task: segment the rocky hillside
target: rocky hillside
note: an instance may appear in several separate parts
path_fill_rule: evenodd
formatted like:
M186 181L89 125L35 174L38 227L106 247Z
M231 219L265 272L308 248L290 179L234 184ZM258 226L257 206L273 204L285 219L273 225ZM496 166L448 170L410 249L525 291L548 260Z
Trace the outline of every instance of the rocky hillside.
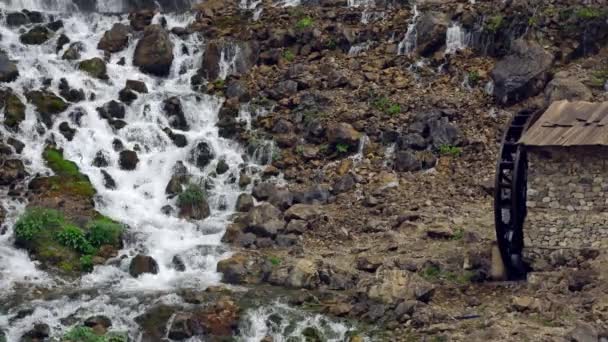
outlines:
M232 221L222 239L235 253L218 263L223 283L255 289L282 288L291 305L360 323L363 333L382 341L599 341L608 338L608 311L605 254L574 256L556 252L551 259L535 263L527 282L498 282L490 277L494 236L493 195L495 165L503 130L510 117L521 110L541 110L557 99L604 101L608 99L608 12L603 4L584 4L579 1L476 0L448 1L420 0L415 5L405 1L307 0L295 7L281 7L270 1L258 3L212 0L195 5L185 15L195 19L186 26L175 26L150 8L129 13L129 25L115 23L96 44L106 58L81 59L82 46L66 37L56 40L63 60L74 60L79 70L106 82L112 54L125 50L131 40L138 39L132 62L141 72L161 79L169 74L176 60L173 36L184 55L189 55L186 38L200 36L203 57L189 83L197 93L225 97L218 116L219 135L242 144L248 160L263 159L264 170L241 169L232 181L250 192L239 195ZM73 221L88 238L97 227L117 224L95 211L92 183L49 142L42 155L55 177L28 176L20 157L23 142L2 136L0 182L11 196L27 196L29 208L45 207L60 212L58 230ZM233 335L242 294L233 294L230 301L223 297L212 306L184 313L177 307L157 308L137 318L151 341L163 335L171 317L170 337L179 341L199 334L191 325L212 325L212 337ZM45 235L32 240L15 228L16 242L45 267L74 278L116 256L122 245L118 238L97 243L95 251L44 244ZM25 106L15 92L24 90L28 104L36 108L40 122L50 129L68 104L85 100L84 90L71 88L65 78L59 95L45 89L12 89L0 86L4 130L15 133L25 118ZM163 213L197 221L210 217L210 209L200 190L189 187L191 174L179 164L166 189L167 196L177 198L176 207L165 207ZM127 126L124 108L149 91L145 83L129 80L113 100L96 109L115 131ZM20 36L21 44L44 44L64 25L59 22L39 23L32 12L7 13L4 19L9 26L29 25ZM190 126L178 96L163 100L162 109L170 125L162 129L177 147L186 147ZM197 142L187 161L203 170L217 157L208 143ZM121 171L136 170L142 151L115 142ZM155 259L138 254L128 266L132 276L159 272ZM0 49L0 82L11 82L20 77L16 64ZM65 122L58 128L69 141L78 126ZM214 298L231 291L214 288L203 296ZM229 166L218 161L214 176L225 174ZM117 180L105 172L104 187L112 188ZM101 168L109 162L102 152L95 161ZM322 341L314 331L306 336L305 341ZM351 334L350 341L362 341L362 334Z

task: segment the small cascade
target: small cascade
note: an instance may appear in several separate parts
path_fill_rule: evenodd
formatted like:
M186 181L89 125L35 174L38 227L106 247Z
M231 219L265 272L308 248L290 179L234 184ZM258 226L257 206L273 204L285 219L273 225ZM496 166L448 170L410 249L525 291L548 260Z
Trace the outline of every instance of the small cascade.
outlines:
M133 9L154 8L164 11L183 11L188 10L191 6L200 0L2 0L0 3L0 9L11 10L16 11L24 9L48 12L60 12L65 13L85 11L88 12L111 13L124 13Z
M236 72L236 64L240 53L240 49L237 45L233 44L229 44L223 48L220 55L219 68L219 78L224 80L230 75Z
M277 6L284 7L293 7L298 6L301 4L301 0L276 0L274 4Z
M260 17L263 11L263 7L262 0L241 0L239 3L239 8L243 9L244 10L248 10L253 12L253 19L257 21Z
M467 47L469 35L465 32L459 23L453 23L448 29L446 35L446 49L445 54L452 54Z
M398 46L398 55L409 55L415 50L417 43L416 44L417 36L417 21L420 15L416 5L414 5L413 10L414 14L409 23L405 36Z
M371 43L369 42L365 42L357 44L356 44L350 47L348 54L350 56L356 56L366 51L371 47Z

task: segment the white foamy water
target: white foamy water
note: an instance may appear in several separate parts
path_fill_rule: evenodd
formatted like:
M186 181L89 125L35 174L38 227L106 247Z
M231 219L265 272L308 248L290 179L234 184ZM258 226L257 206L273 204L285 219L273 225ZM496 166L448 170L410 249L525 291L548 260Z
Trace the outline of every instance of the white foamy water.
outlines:
M79 2L75 0L2 0L0 3L0 9L16 10L20 10L24 9L41 11L66 12L77 12L85 8L79 8ZM132 0L97 0L94 4L93 11L104 13L120 13L128 11L134 7L139 9L144 2ZM164 4L174 9L184 10L190 7L191 5L199 2L199 0L165 0ZM160 1L148 2L154 4L159 10L163 10L163 2ZM90 3L95 0L83 0Z
M398 45L398 55L409 55L416 49L417 43L416 45L417 35L417 21L420 15L416 5L414 5L413 10L414 13L412 18L411 18L405 35L402 41Z
M445 54L451 54L464 49L467 47L467 34L465 30L461 26L459 23L453 23L448 29L446 33L446 49Z

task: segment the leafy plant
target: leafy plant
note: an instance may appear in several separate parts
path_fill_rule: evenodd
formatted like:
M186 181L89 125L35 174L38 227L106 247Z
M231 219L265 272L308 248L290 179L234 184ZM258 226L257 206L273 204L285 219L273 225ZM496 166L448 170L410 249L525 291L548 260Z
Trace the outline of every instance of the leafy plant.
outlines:
M398 104L393 102L389 99L386 97L379 97L372 101L372 106L378 110L390 115L396 115L400 113L401 113L401 106Z
M63 227L63 229L56 234L56 238L59 243L65 246L73 249L83 254L91 254L95 251L93 247L85 237L84 233L81 229L76 226L68 224Z
M93 259L92 255L84 255L79 258L80 263L80 266L81 270L86 272L90 272L92 271L94 266Z
M16 222L14 229L17 239L28 241L34 239L36 235L43 231L52 227L58 227L64 224L65 221L62 214L56 210L40 208L32 208L27 210L23 216Z
M469 85L474 86L478 84L481 78L480 74L476 71L472 71L467 74L467 78Z
M225 80L221 79L219 79L213 82L213 84L214 88L218 89L226 87L225 86Z
M499 31L502 27L504 23L504 17L501 15L496 15L489 18L488 19L485 26L487 30L493 33L495 33Z
M303 30L312 27L314 23L313 19L307 16L299 20L296 24L296 28L300 30Z
M106 218L103 218L92 221L87 226L88 233L87 231L86 237L90 244L95 247L99 247L103 245L118 245L120 241L120 236L123 229L122 225L111 220Z
M273 266L277 266L281 264L282 260L279 258L275 256L270 256L269 255L268 260Z
M603 17L606 13L601 10L597 8L587 7L583 7L576 9L574 13L577 17L581 19L590 20L597 19Z
M439 153L442 155L447 155L457 157L461 155L463 150L459 147L446 144L442 144L439 149Z
M608 68L604 69L602 69L594 71L591 73L590 81L590 85L594 87L601 88L603 88L608 80Z
M106 342L106 339L102 336L96 335L92 328L87 327L83 326L79 326L73 328L69 331L63 336L62 341L67 342L67 341L72 342Z
M349 149L349 145L342 143L337 143L335 147L337 152L341 154L343 154L347 153Z
M401 113L401 106L398 104L392 104L391 106L387 108L386 113L393 116L398 114Z
M539 18L535 16L533 16L528 18L528 25L531 26L537 26L539 23Z
M205 194L203 190L198 186L194 184L190 184L183 192L179 194L177 201L178 206L182 207L183 206L191 205L196 204L202 202L205 198Z
M452 240L462 240L464 237L464 229L460 228L458 228L454 233L453 237L452 235Z
M295 54L289 49L285 49L287 50L284 50L282 55L284 59L290 62L294 60L295 58Z
M296 153L300 155L303 154L304 150L304 147L301 145L297 145L295 149Z
M326 48L331 50L336 49L338 45L336 41L337 40L331 39L326 43Z

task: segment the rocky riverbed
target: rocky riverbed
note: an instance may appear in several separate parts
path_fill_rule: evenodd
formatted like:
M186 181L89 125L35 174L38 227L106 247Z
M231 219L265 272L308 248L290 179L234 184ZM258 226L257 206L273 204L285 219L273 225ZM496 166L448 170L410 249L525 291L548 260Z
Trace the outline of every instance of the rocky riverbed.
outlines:
M492 279L492 245L495 240L493 206L494 171L503 130L510 117L522 110L541 110L557 99L607 101L608 13L602 4L582 4L577 1L339 1L123 1L66 1L46 2L9 0L0 6L0 105L2 109L0 186L2 193L0 249L0 341L137 341L183 340L294 341L600 341L608 338L606 254L557 251L547 260L534 260L527 282L505 282Z

